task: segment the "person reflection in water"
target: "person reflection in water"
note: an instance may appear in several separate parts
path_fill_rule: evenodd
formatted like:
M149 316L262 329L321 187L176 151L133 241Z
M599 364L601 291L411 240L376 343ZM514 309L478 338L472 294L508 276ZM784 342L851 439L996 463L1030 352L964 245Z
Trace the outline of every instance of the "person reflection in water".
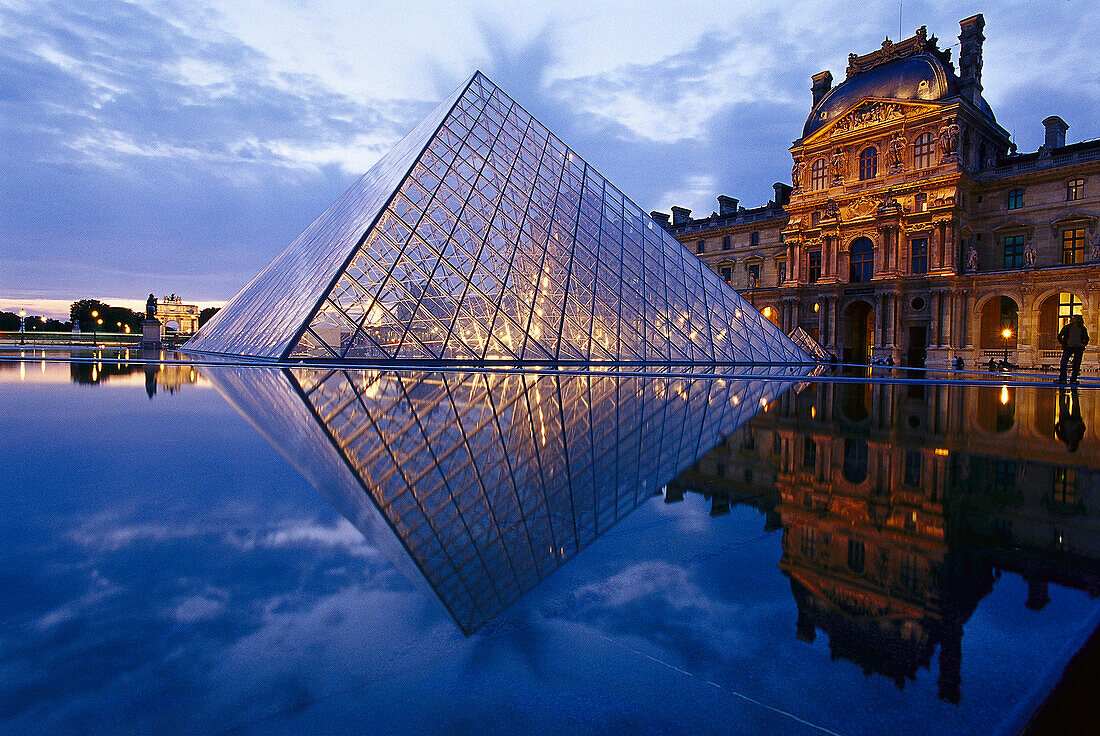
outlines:
M1076 451L1085 433L1086 427L1082 419L1078 388L1074 387L1070 390L1061 390L1059 396L1059 419L1055 426L1055 436L1066 444L1070 452Z

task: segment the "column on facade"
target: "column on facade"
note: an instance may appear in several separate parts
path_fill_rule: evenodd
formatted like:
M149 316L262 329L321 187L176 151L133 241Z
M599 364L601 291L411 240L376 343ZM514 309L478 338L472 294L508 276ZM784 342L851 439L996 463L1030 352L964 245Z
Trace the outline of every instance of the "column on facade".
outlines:
M928 254L929 260L929 270L933 271L940 268L942 264L941 255L940 253L941 249L940 228L938 223L934 223L930 233Z
M886 295L879 293L876 297L876 333L878 346L883 348L886 344L886 338L887 313L886 302Z
M955 317L955 292L950 291L943 293L944 304L943 335L942 344L946 347L952 347L954 343L953 337Z
M969 349L975 348L974 339L975 335L979 333L979 324L976 322L971 329L970 321L978 318L975 312L976 306L976 298L972 292L964 292L965 296L964 301L964 340L962 347ZM1022 309L1019 313L1020 318L1018 328L1018 332L1023 323L1023 314ZM1018 343L1023 344L1020 340L1021 335L1018 335Z
M837 297L832 295L826 296L826 303L824 307L827 311L828 315L828 335L832 345L834 354L840 356L840 348L837 330Z
M795 259L794 255L797 241L793 239L787 243L786 252L787 258L786 281L795 281Z
M945 255L945 267L957 271L957 263L959 247L956 242L954 221L948 220L943 223L944 231Z
M829 336L827 328L828 303L826 298L819 296L817 301L818 307L818 341L823 346L828 344Z

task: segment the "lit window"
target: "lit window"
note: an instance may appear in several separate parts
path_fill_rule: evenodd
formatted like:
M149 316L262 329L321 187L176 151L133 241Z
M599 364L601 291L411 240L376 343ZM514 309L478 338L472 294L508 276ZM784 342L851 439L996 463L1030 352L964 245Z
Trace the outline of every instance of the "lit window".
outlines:
M808 254L808 267L807 280L812 283L816 282L820 279L821 273L821 251L810 251Z
M921 193L914 196L914 210L918 213L927 211L927 196L925 193Z
M873 272L874 247L871 240L865 237L861 237L854 241L850 248L850 282L856 283L861 282L869 282L872 278Z
M877 161L878 155L876 147L871 146L866 148L860 153L859 160L859 180L865 180L874 179L877 175Z
M1085 228L1076 228L1067 230L1063 232L1063 265L1070 265L1079 264L1084 262L1085 249Z
M1066 201L1073 201L1081 199L1084 195L1084 186L1085 182L1083 178L1077 178L1067 182L1067 190Z
M927 274L928 270L928 238L916 238L911 241L911 273L915 275Z
M811 190L818 190L826 188L827 184L827 161L823 158L819 158L812 164L811 171Z
M732 283L733 267L723 267L720 272L721 274L721 278L728 284Z
M1082 303L1073 293L1059 293L1059 299L1058 314L1059 322L1058 326L1059 330L1067 324L1073 316L1082 315Z
M722 250L730 250L731 246L731 240L730 236L724 236L722 243Z
M760 273L760 265L758 264L748 265L748 269L750 276L750 284L754 286L758 285Z
M1022 267L1024 262L1024 241L1025 239L1023 235L1005 237L1004 244L1004 268L1008 269Z
M934 144L934 139L932 133L924 133L915 140L913 149L914 163L914 169L924 169L933 166Z
M1053 496L1055 503L1066 505L1074 505L1077 501L1077 485L1076 472L1075 468L1061 467L1055 469L1054 486L1054 491Z
M1021 208L1023 205L1023 189L1015 189L1008 192L1007 209L1012 210Z

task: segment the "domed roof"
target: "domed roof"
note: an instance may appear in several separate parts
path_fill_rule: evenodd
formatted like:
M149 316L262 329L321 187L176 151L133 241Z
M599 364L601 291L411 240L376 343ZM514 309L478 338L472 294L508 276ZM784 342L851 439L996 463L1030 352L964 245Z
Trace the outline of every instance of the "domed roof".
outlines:
M951 97L957 94L957 80L938 58L930 54L919 54L882 63L852 76L826 94L814 107L804 127L803 137L807 137L833 121L862 99L867 97L931 101Z

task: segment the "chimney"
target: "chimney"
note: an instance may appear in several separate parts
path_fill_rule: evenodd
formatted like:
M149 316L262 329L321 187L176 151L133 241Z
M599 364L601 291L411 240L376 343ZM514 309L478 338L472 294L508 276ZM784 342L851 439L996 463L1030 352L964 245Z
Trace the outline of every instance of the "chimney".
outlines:
M1045 129L1045 141L1044 145L1045 149L1050 150L1065 146L1066 134L1069 126L1063 119L1055 115L1047 118L1042 121Z
M960 21L961 32L959 36L960 43L959 62L960 71L959 76L961 94L975 104L979 104L982 90L981 77L982 61L982 46L985 38L982 32L985 26L984 15L978 14Z
M650 214L651 218L661 226L666 229L670 226L669 222L670 216L665 213L657 211L651 211Z
M774 201L778 206L784 206L789 203L792 190L791 186L787 184L779 182L773 183L774 194L775 192Z
M690 221L690 216L691 210L686 208L674 206L671 208L672 216L672 222L673 226L681 225Z
M812 85L811 89L813 98L813 105L816 106L825 95L831 90L833 78L830 71L826 70L812 76Z
M721 216L732 215L736 214L739 200L725 195L719 195L717 199L719 203L719 213Z

